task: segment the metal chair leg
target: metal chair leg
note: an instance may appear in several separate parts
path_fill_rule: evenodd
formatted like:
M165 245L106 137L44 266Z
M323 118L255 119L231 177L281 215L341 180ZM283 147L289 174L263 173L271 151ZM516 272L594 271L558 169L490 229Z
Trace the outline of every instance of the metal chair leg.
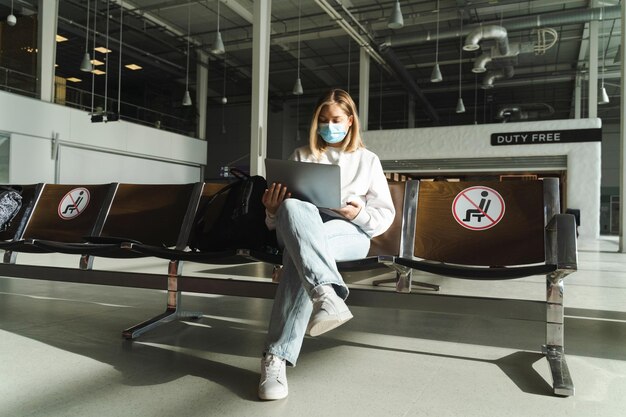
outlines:
M440 287L439 285L427 283L419 281L412 281L412 270L409 269L405 270L400 270L398 265L393 269L396 269L396 277L394 278L375 280L372 283L373 286L377 286L381 284L388 283L396 283L396 292L410 292L413 285L436 291L439 291Z
M553 394L561 396L570 396L574 395L574 385L567 364L564 351L564 306L563 302L564 292L563 279L570 271L557 271L547 275L547 306L546 329L546 343L542 348L542 352L546 355L550 368L553 381Z
M562 347L550 346L543 345L542 352L545 354L549 364L553 381L553 394L560 396L573 396L575 391L573 381L570 374Z
M181 310L181 293L178 289L178 282L180 275L181 262L177 261L170 261L168 269L168 281L167 304L165 312L150 319L124 330L121 335L127 339L133 339L148 331L153 329L163 324L176 320L190 318L197 319L203 316L203 312L193 312Z

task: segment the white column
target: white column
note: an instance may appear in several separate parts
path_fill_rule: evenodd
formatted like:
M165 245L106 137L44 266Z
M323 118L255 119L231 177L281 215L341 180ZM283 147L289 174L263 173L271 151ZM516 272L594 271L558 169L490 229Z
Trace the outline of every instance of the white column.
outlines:
M623 168L626 167L626 83L624 83L624 79L626 72L624 65L626 63L624 46L626 45L626 30L622 30L620 35L621 61L622 74L620 82L621 87L620 102L620 111L621 115L620 120L619 157L619 245L618 252L626 253L626 189L626 170ZM626 2L622 1L622 22L626 22Z
M369 103L369 94L370 72L370 55L366 52L364 48L360 48L360 59L359 82L359 118L361 125L361 131L368 131Z
M576 75L575 82L574 105L574 119L580 119L582 115L581 113L582 107L582 78L580 75Z
M37 89L39 97L42 101L52 102L54 99L55 84L54 79L55 73L56 45L56 37L59 0L38 0L38 41L37 84ZM80 66L80 61L75 64Z
M590 41L589 52L589 74L588 97L588 111L587 118L597 118L598 88L598 37L599 21L591 21L589 24L589 37Z
M202 51L198 51L197 56L197 61L196 96L196 106L198 113L197 137L200 139L206 139L207 108L208 94L208 73L209 58L208 54Z
M254 1L252 68L251 132L250 155L250 175L265 175L264 161L267 151L267 121L268 99L269 65L269 58L271 23L271 0Z

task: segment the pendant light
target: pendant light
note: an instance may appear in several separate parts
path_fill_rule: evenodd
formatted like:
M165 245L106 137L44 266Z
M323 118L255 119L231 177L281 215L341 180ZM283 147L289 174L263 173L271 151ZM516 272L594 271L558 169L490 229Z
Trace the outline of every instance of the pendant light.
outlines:
M219 26L220 16L220 4L221 0L217 0L217 31L215 40L212 46L211 53L218 55L225 53L225 49L220 30Z
M609 42L607 42L607 44L604 49L603 53L602 68L602 76L601 81L600 98L597 104L601 105L608 104L610 101L604 84L605 74L605 69L606 51ZM604 15L604 10L602 7L602 15ZM604 24L602 24L602 29L604 29ZM609 40L610 42L610 37Z
M183 106L192 106L192 101L190 95L188 86L189 76L189 55L190 51L189 47L190 29L190 14L191 2L188 6L188 21L187 42L186 65L186 87L182 103Z
M223 104L227 104L228 100L226 94L226 63L224 60L223 69L223 94L221 99L221 103Z
M438 55L439 33L439 0L437 0L437 9L436 38L436 62L431 74L430 81L434 83L442 81L442 76L439 65L438 60Z
M298 44L297 67L297 78L294 85L292 92L294 95L298 96L303 94L303 89L300 76L300 45L301 23L301 0L299 0L298 29Z
M221 99L222 107L222 126L221 133L224 134L226 133L225 118L225 105L227 104L228 100L226 96L226 72L227 68L226 65L227 65L225 60L224 59L223 68L223 94Z
M15 25L17 21L16 17L13 13L13 0L11 0L11 11L9 15L7 17L7 23L9 26L13 26Z
M465 113L465 108L464 103L462 97L462 50L463 52L462 45L463 42L461 34L459 37L459 50L460 48L459 57L459 95L456 108L456 113ZM464 33L463 32L463 12L461 12L460 27L460 34Z
M602 105L607 104L611 101L610 100L603 82L601 89L601 97L598 103L598 104Z
M388 22L387 27L391 29L398 29L402 28L404 24L401 10L399 0L396 0L392 13Z
M84 72L89 72L93 70L93 66L92 64L90 55L88 51L89 31L89 19L90 15L89 10L90 10L89 5L89 0L87 0L87 17L86 26L85 52L80 66L80 70Z

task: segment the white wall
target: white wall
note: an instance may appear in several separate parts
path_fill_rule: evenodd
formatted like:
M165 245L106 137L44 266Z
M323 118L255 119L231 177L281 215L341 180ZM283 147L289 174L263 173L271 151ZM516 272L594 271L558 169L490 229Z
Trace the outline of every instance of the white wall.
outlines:
M567 206L581 209L581 225L579 230L581 238L597 238L599 234L601 164L601 142L564 143L529 145L491 146L490 139L492 133L597 128L601 127L601 119L573 119L518 123L496 124L393 130L366 131L363 136L367 147L374 152L383 160L435 159L448 158L507 157L523 156L567 155Z
M170 183L193 182L202 180L202 166L206 164L207 145L204 141L165 131L122 121L107 123L91 123L89 116L86 112L0 91L0 130L11 135L9 179L10 183L54 182L56 169L59 175L59 182L72 183L124 182L145 183ZM52 138L58 133L60 147L58 153L60 165L56 166L52 150Z

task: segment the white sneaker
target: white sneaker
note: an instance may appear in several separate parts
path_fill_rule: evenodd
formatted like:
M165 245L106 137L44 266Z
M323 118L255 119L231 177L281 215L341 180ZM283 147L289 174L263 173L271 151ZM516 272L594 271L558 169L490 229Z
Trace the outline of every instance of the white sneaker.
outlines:
M350 320L353 316L345 303L336 293L331 285L322 285L314 289L315 294L313 298L313 311L306 332L312 336L318 336L333 329Z
M285 398L288 394L288 388L286 374L286 364L285 360L275 355L268 354L263 358L261 360L261 377L258 389L258 395L261 400L276 400Z

